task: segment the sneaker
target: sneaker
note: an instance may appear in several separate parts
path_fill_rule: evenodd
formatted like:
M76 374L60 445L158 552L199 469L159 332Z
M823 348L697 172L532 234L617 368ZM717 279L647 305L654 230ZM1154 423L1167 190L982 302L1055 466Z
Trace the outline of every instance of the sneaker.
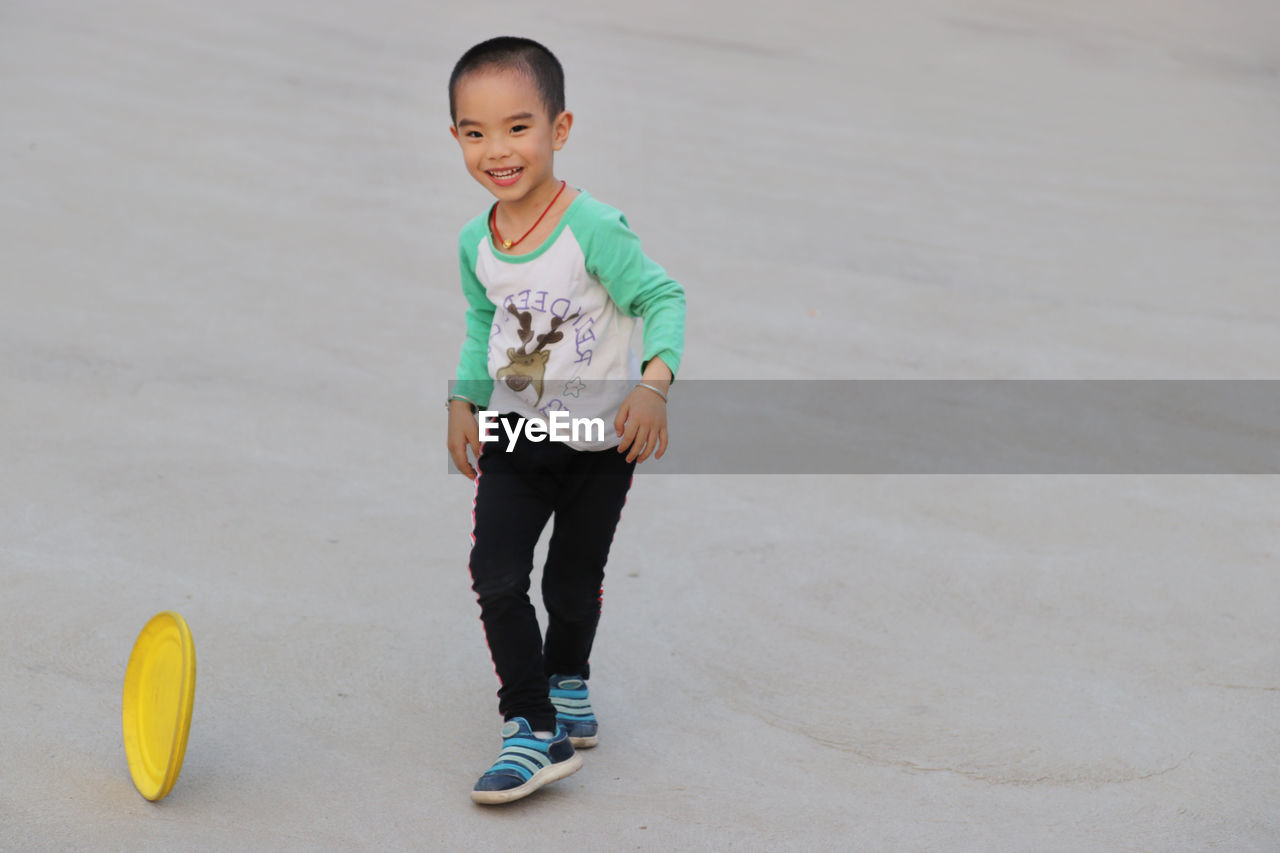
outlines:
M549 697L557 712L557 722L567 729L570 741L575 748L591 748L598 744L598 722L590 705L587 684L580 676L551 675L550 680Z
M537 739L525 718L517 717L505 723L502 729L503 746L497 761L480 777L471 794L473 801L483 804L500 804L520 799L549 783L568 776L580 769L583 763L581 756L576 755L565 727L558 724L555 736L549 740Z

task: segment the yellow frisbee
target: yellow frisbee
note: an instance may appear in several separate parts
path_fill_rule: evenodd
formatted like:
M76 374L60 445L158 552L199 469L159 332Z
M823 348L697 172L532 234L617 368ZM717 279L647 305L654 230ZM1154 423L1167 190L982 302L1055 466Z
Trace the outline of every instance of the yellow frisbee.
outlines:
M139 635L131 653L125 677L123 696L123 736L127 760L135 787L146 800L158 801L170 793L179 775L185 754L193 706L196 669L195 651L191 633L185 620L176 612L161 612L150 620Z

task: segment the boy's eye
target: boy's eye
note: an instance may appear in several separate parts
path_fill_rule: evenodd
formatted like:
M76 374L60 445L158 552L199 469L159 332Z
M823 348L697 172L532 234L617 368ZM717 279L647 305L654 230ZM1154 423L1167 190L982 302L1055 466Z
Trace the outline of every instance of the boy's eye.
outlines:
M516 133L527 129L527 126L518 124L511 127L511 133Z

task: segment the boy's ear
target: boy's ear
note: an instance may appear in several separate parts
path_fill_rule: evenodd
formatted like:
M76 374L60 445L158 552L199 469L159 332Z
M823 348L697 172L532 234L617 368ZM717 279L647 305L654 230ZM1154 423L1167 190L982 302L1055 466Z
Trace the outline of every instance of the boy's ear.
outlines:
M555 119L553 123L553 150L560 150L568 139L573 122L573 113L568 111L562 111Z
M458 131L456 125L451 124L449 129L451 134L455 140L458 140Z

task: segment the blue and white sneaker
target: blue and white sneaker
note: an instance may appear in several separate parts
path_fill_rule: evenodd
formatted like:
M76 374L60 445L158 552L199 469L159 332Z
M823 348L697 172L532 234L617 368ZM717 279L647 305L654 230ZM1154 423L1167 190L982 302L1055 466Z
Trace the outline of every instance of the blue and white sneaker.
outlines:
M590 705L587 684L580 676L551 675L550 680L549 697L557 712L557 723L563 725L567 731L572 745L577 748L591 748L598 744L598 722Z
M480 777L471 794L473 801L483 804L500 804L520 799L549 783L566 777L580 769L583 763L581 756L576 754L564 726L558 725L555 736L547 741L536 737L525 718L517 717L506 722L502 728L503 746L497 761Z

